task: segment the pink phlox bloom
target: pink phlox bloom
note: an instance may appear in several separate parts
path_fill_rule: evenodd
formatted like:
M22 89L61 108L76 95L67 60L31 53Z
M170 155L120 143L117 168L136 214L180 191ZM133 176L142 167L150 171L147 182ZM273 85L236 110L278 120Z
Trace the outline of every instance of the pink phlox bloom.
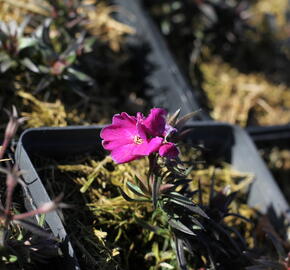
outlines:
M167 113L164 109L158 108L153 108L146 119L142 113L138 112L136 116L131 116L124 112L114 115L112 124L106 127L102 130L100 135L103 140L102 142L104 149L111 151L111 156L116 163L125 163L159 151L159 155L170 158L175 158L180 153L174 143L167 142L167 138L172 132L176 132L178 130L167 124L165 118Z
M154 152L157 152L162 144L163 138L156 136L152 137L147 135L146 128L143 124L144 116L140 113L137 114L137 117L131 116L124 112L114 116L112 124L106 127L102 130L100 135L103 140L102 142L104 149L111 151L111 155L113 160L117 163L125 163L142 157L143 156L147 156Z
M160 108L155 108L151 109L149 114L147 118L143 120L143 123L146 129L147 133L151 135L152 136L163 136L165 131L166 121L165 116L166 118L167 113L164 109Z
M146 129L147 133L148 133L152 136L160 136L164 138L164 140L162 146L160 146L159 151L160 156L166 157L169 158L175 158L178 156L179 152L177 148L174 143L168 142L166 141L167 137L171 135L172 133L177 132L177 129L166 123L166 117L167 113L164 109L158 108L154 108L150 110L150 114L148 116L145 120L140 118Z
M143 115L139 116L140 121L143 123L146 129L147 133L151 135L152 136L160 136L166 138L172 133L177 131L177 129L166 123L166 117L167 113L166 110L159 108L155 108L151 109L150 113L146 119Z
M159 155L163 157L172 158L176 158L178 156L179 152L175 144L170 142L168 142L166 143L161 146L160 145L159 151Z

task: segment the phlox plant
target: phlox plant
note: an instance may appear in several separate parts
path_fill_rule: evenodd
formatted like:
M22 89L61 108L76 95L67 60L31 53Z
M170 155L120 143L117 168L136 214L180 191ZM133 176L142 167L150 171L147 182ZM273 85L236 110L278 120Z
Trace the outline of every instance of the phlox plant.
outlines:
M152 108L147 118L140 112L135 116L131 116L124 112L113 117L112 124L102 129L101 134L103 148L110 152L112 158L117 164L129 162L145 157L149 158L149 165L147 174L145 178L137 174L132 182L127 182L127 187L134 195L134 199L120 189L121 194L128 201L144 203L152 203L154 209L165 216L166 224L159 224L171 231L175 244L176 253L180 269L187 269L189 264L197 268L207 266L211 269L223 269L218 267L224 254L243 257L243 248L233 240L226 228L221 228L222 219L228 214L229 206L235 195L228 192L212 193L207 206L202 199L201 189L189 193L188 184L191 180L186 177L190 169L185 166L179 158L179 151L178 146L180 139L190 131L182 126L192 117L194 113L189 114L179 119L179 110L170 117L167 117L167 112L160 108ZM199 203L194 202L192 197L198 193ZM215 250L219 246L219 251ZM222 238L226 241L221 242ZM190 196L185 195L187 192Z

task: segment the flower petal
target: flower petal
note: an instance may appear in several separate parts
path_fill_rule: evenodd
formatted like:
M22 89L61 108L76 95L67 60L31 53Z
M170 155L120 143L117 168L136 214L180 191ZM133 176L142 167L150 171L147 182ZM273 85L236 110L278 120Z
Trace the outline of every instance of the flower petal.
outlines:
M115 114L113 117L112 124L120 125L125 127L126 126L135 126L137 122L136 117L128 115L127 113L123 112L120 114Z
M167 114L167 113L164 109L158 108L155 108L151 109L150 113L147 118L143 121L143 123L146 128L149 135L154 136L162 136L165 130L165 126L166 122L165 118Z
M138 134L137 128L136 127L137 121L135 117L131 116L127 115L129 114L122 112L124 113L114 115L113 118L113 124L110 125L102 129L100 136L103 140L107 141L120 140L124 144L128 144L131 139L133 140L133 137Z
M154 152L156 152L158 151L160 146L162 145L163 139L159 137L155 137L147 141L143 141L143 143L139 144L135 144L135 147L132 154L142 156L147 156Z
M177 148L174 143L169 142L165 144L164 144L159 148L159 152L160 156L166 157L169 158L174 158L178 156L179 152Z
M111 156L114 161L119 164L128 162L132 161L141 157L142 156L134 155L133 152L136 146L133 144L126 144L128 145L123 145L119 147L114 149L111 153Z
M130 140L128 139L127 141L123 140L119 140L115 139L117 140L103 140L102 143L103 148L106 150L112 151L113 150L124 145L131 144L132 144L132 140Z
M146 127L142 124L138 122L136 126L136 127L139 137L143 139L144 140L148 139L147 138L146 133Z
M136 118L138 122L140 122L144 120L145 119L144 115L140 112L137 112L137 114Z
M137 134L137 130L136 127L132 128L127 128L122 126L114 125L109 125L101 130L100 136L103 140L108 141L121 140L119 141L124 143L122 144L127 144L130 140L132 143L133 139L132 138Z
M157 137L150 139L148 145L148 151L147 155L148 155L154 152L158 151L163 142L163 138Z

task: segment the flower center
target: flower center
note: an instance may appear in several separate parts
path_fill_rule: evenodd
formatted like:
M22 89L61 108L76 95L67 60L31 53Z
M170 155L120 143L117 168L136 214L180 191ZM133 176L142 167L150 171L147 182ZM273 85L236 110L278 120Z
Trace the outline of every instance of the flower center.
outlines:
M135 135L133 139L135 144L142 144L143 142L143 140L140 136L136 135Z

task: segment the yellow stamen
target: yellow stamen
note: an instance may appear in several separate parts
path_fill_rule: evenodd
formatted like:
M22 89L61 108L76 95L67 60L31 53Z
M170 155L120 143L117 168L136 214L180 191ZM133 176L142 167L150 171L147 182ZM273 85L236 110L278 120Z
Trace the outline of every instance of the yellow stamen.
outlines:
M143 139L141 138L137 135L136 136L135 135L133 139L135 144L142 144L143 143Z

